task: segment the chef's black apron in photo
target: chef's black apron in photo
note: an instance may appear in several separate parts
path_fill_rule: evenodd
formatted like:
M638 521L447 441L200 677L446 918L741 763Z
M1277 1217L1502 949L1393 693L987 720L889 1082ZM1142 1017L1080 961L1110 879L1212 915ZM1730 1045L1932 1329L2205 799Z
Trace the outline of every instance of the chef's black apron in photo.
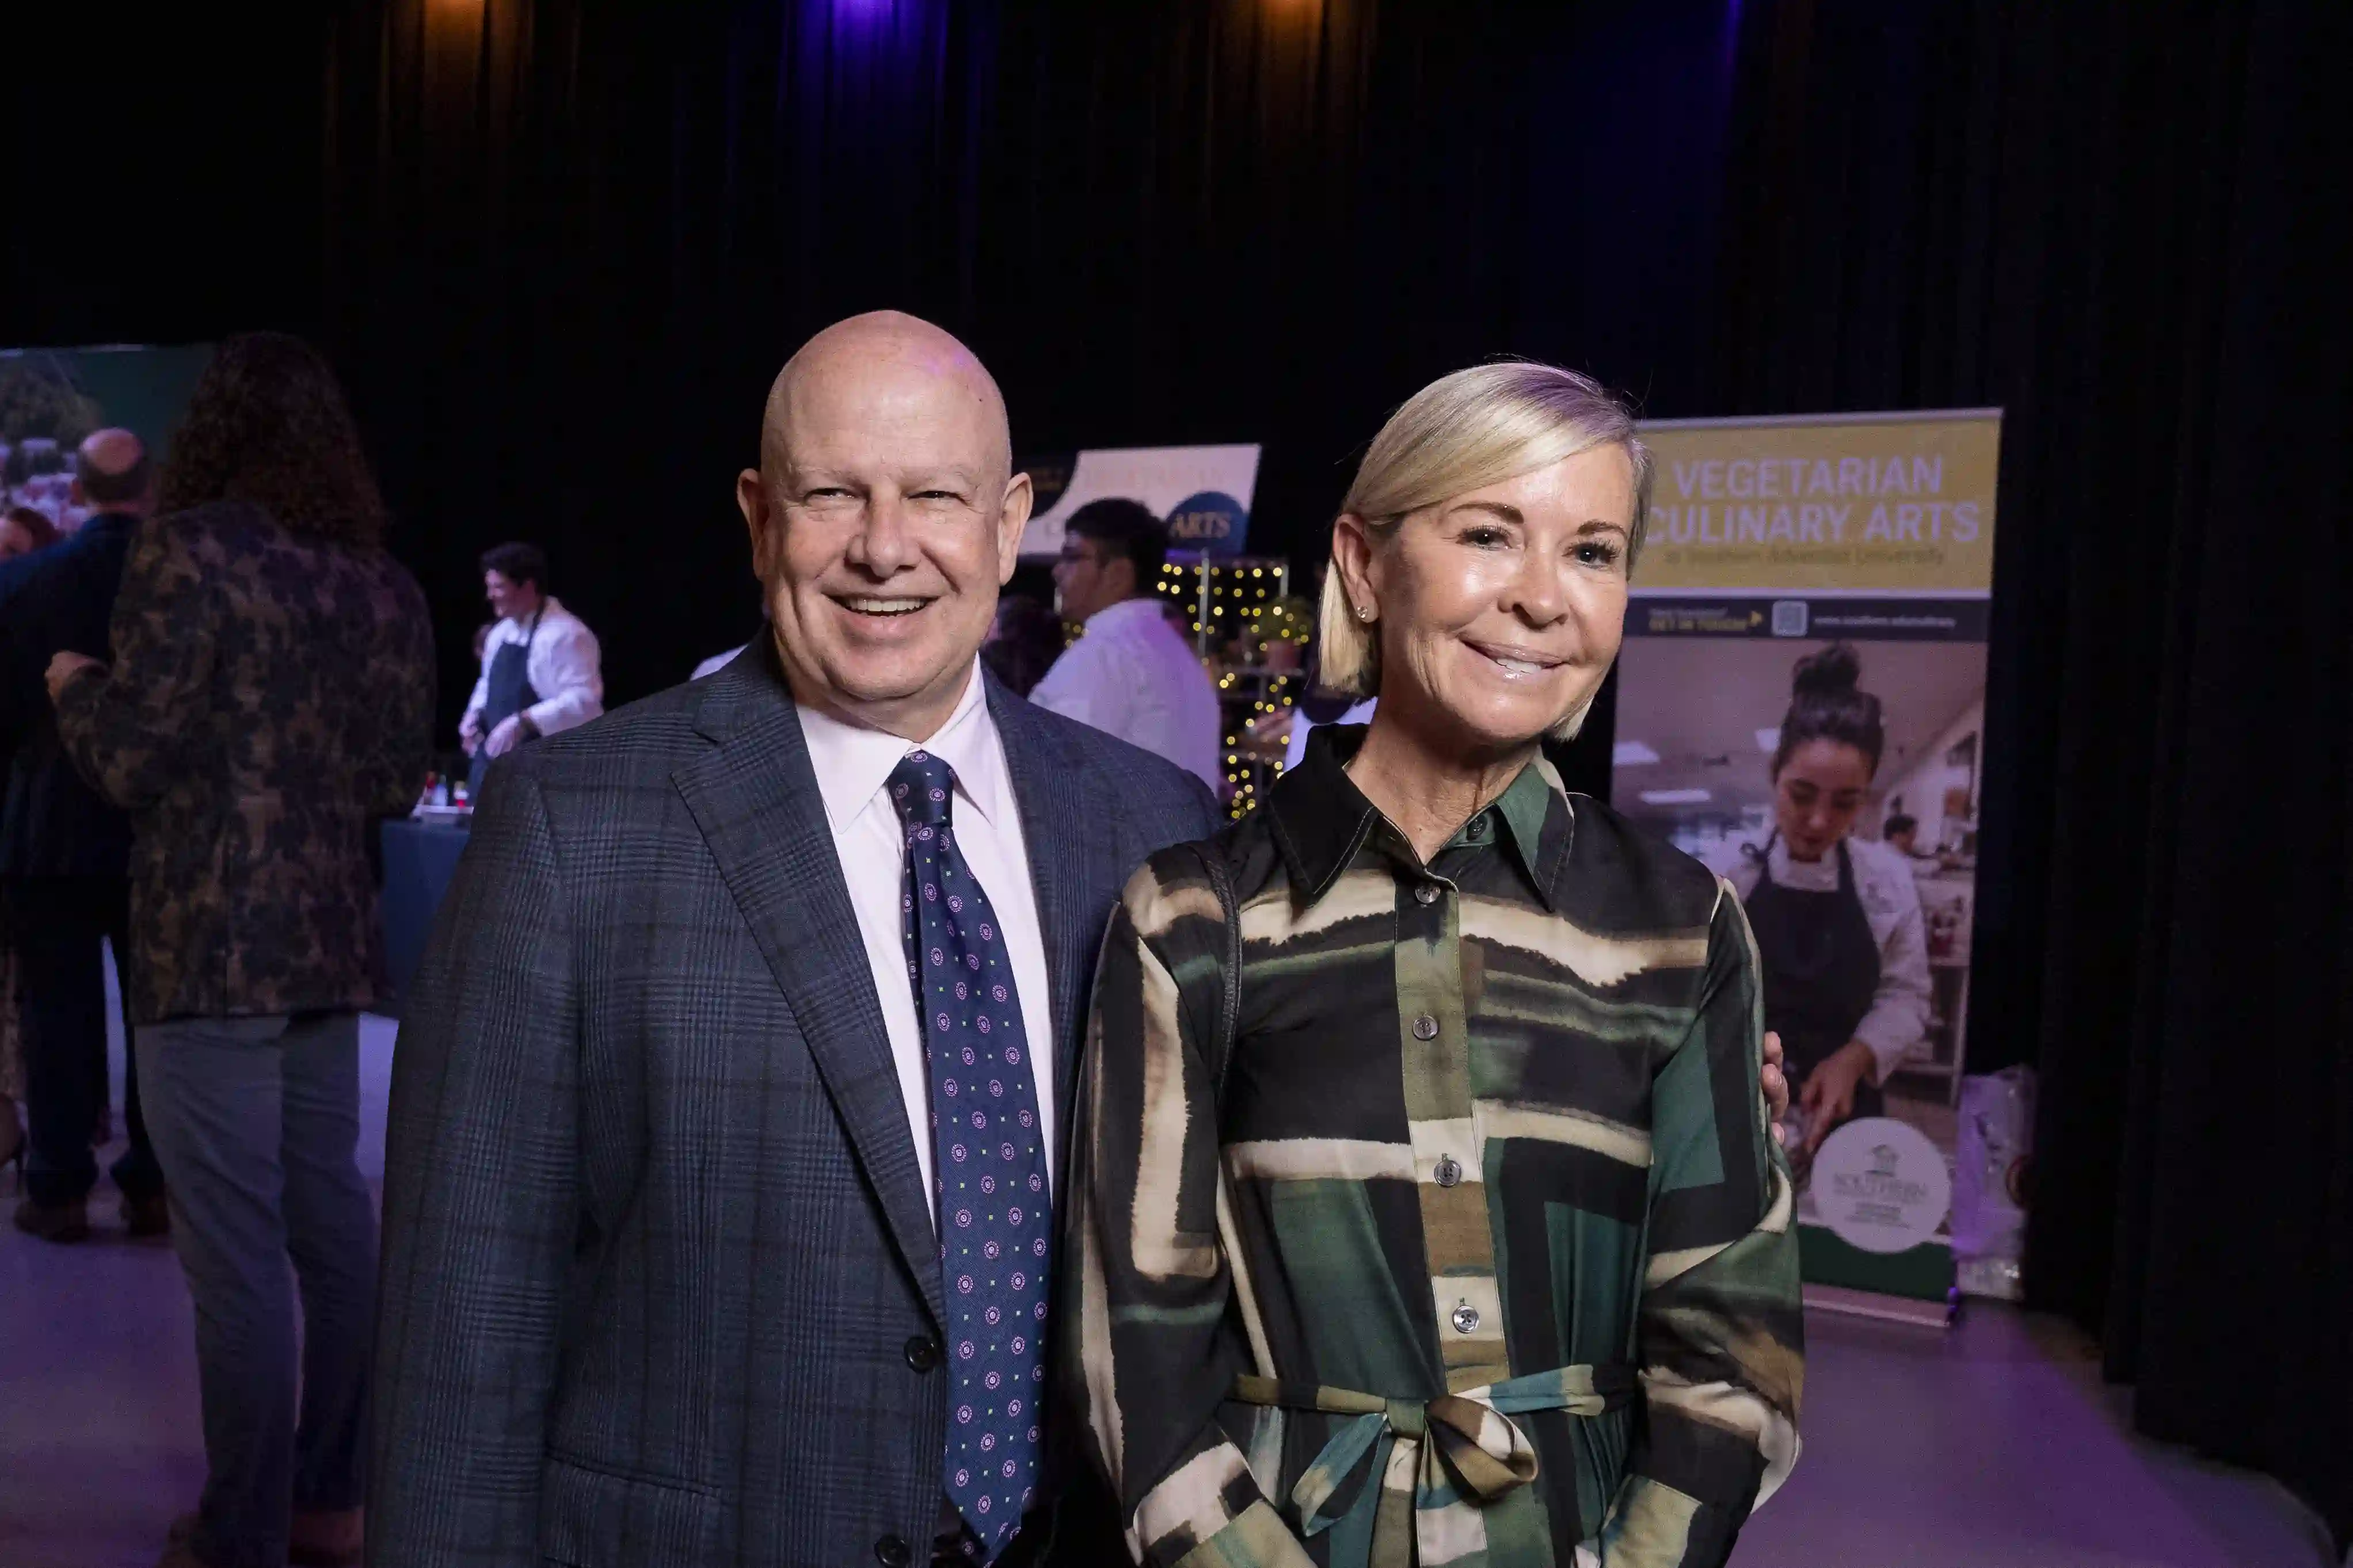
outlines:
M544 607L535 615L523 642L504 644L494 652L488 674L485 701L480 716L484 742L471 758L469 773L469 797L479 801L484 776L492 759L487 752L487 737L501 721L541 701L526 673L529 653Z
M1799 1090L1813 1068L1855 1037L1853 1033L1872 1006L1881 975L1881 952L1857 892L1848 846L1842 839L1837 847L1839 881L1835 891L1806 891L1775 882L1768 859L1778 835L1766 845L1757 883L1743 904L1760 953L1766 1027L1780 1034L1792 1092ZM1865 1078L1856 1083L1852 1116L1870 1117L1883 1114L1883 1093Z

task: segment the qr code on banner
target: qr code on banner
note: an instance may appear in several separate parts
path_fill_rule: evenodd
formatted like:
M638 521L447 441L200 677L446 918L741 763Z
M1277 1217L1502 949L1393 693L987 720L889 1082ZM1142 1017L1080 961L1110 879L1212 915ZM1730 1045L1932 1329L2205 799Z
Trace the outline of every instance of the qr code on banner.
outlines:
M1773 604L1771 616L1771 634L1778 637L1805 637L1809 629L1809 605L1805 600L1777 601Z

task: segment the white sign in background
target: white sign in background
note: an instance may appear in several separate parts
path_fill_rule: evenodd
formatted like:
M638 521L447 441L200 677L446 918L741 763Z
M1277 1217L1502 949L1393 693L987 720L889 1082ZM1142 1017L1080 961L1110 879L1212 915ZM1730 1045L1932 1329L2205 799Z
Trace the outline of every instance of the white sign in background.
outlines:
M1077 455L1068 486L1051 508L1030 518L1018 552L1022 557L1056 556L1061 551L1064 521L1080 507L1103 498L1136 500L1164 519L1183 501L1205 492L1222 493L1239 502L1246 513L1251 505L1261 447L1252 444L1082 450ZM1172 539L1173 547L1198 547L1199 542Z

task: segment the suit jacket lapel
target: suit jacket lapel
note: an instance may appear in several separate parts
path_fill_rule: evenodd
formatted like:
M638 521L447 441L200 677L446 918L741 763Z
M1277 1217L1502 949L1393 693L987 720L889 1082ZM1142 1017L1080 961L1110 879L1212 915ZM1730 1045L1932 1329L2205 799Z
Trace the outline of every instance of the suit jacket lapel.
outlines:
M1050 987L1055 1056L1054 1090L1060 1137L1053 1152L1053 1181L1059 1193L1076 1110L1076 1080L1092 985L1106 911L1128 868L1118 865L1113 812L1093 773L1067 751L1039 710L1003 688L988 677L987 695L1017 799L1039 916Z
M718 745L672 775L794 1014L881 1205L898 1248L944 1330L944 1308L932 1212L870 965L793 703L765 644L712 679L698 727Z

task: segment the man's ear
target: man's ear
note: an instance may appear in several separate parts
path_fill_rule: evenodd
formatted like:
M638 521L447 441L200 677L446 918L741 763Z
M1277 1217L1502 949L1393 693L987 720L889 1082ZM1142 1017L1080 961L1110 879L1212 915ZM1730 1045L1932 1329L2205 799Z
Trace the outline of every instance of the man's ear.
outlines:
M1034 491L1029 476L1023 472L1015 474L1008 479L1004 492L998 528L998 580L1000 587L1008 583L1018 563L1020 542L1029 519L1034 500Z
M736 483L736 500L747 526L754 574L764 584L769 578L769 559L774 544L768 498L758 469L748 468L740 472Z

